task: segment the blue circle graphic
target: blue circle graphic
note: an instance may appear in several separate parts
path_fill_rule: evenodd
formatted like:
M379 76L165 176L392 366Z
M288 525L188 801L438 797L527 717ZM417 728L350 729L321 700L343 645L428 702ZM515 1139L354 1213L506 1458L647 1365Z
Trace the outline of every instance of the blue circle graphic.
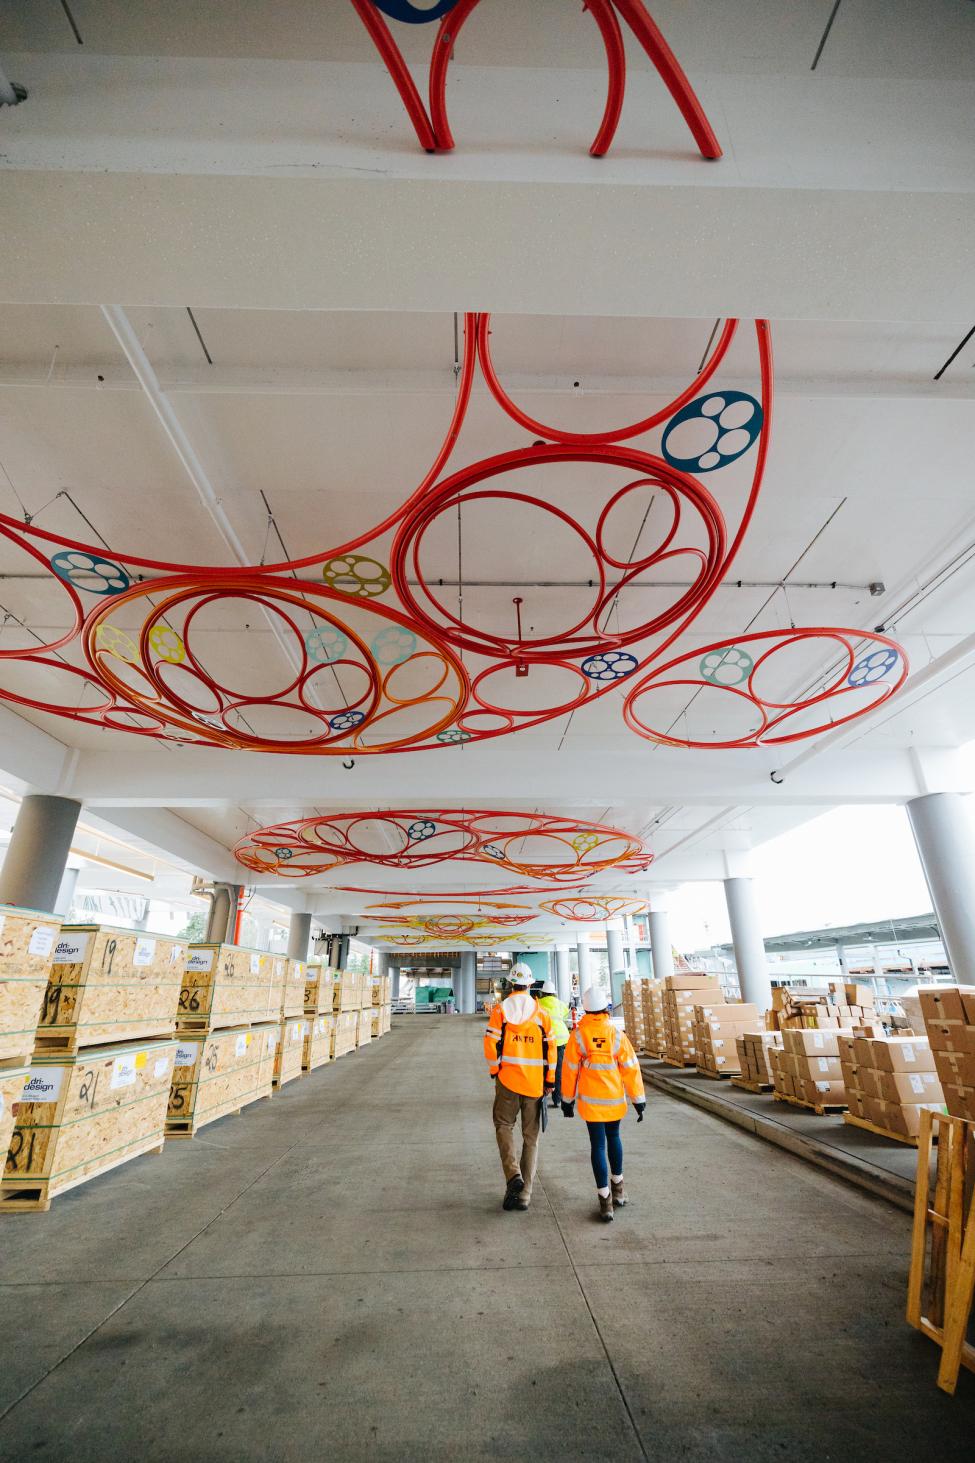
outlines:
M357 710L351 710L336 714L330 719L329 724L331 730L341 732L352 730L362 724L365 719L365 714Z
M884 647L868 654L860 659L853 667L848 677L848 684L854 687L874 684L880 680L899 664L899 655L892 647Z
M581 671L593 681L607 683L621 679L633 673L638 665L637 658L628 652L614 650L591 656L581 663Z
M340 631L330 626L324 626L312 630L305 636L305 647L309 660L317 664L332 664L342 659L346 653L348 641Z
M75 587L97 595L112 595L120 593L129 587L131 581L125 570L114 562L83 551L67 550L52 555L51 566L58 577Z
M681 470L700 473L713 471L734 461L750 449L762 431L763 413L760 403L751 395L738 391L729 390L712 392L689 403L670 420L663 435L661 451L666 461Z
M371 0L375 7L391 18L408 24L420 24L439 20L456 6L459 0L442 0L428 8L417 7L408 0Z

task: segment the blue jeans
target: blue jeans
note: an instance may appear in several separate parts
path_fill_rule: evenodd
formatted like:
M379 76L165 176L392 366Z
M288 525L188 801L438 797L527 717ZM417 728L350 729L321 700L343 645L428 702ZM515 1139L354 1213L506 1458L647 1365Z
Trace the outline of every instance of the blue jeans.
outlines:
M608 1188L610 1184L610 1174L623 1175L623 1150L620 1135L620 1119L607 1122L597 1122L587 1121L591 1147L591 1162L597 1188Z

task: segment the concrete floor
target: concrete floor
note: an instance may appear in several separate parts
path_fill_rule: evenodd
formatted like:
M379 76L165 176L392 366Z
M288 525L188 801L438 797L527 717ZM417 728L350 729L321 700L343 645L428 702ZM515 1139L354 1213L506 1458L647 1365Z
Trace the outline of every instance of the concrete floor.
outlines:
M404 1017L369 1052L351 1055L157 1157L146 1157L57 1201L48 1215L4 1216L0 1252L0 1460L137 1458L142 1463L306 1463L312 1459L739 1460L971 1460L975 1426L975 1377L964 1374L954 1400L935 1389L937 1349L903 1324L909 1221L905 1214L687 1104L651 1092L647 1122L625 1124L630 1205L611 1227L595 1222L585 1127L553 1113L532 1212L505 1214L490 1112L491 1090L479 1049L483 1019Z

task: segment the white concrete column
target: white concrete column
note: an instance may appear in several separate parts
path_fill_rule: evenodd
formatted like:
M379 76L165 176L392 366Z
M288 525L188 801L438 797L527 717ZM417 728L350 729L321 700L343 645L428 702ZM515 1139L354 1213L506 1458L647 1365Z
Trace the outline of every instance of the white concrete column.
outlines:
M664 979L674 974L673 948L669 922L669 911L665 908L654 908L649 913L649 930L651 946L652 971L654 979Z
M67 859L81 807L77 800L56 796L32 794L24 797L15 821L0 874L0 904L46 912L53 912L65 871Z
M734 877L723 880L740 989L743 1000L757 1005L761 1012L771 1007L771 986L761 928L761 921L753 881L746 877Z
M399 999L400 995L400 988L401 974L399 966L397 962L392 969L391 978L391 1000L395 1001Z
M66 919L73 901L80 872L80 868L68 866L65 870L61 881L53 912Z
M569 958L569 949L565 946L558 946L555 951L556 970L555 981L559 999L567 1004L571 1000L572 986Z
M376 973L379 978L383 978L388 974L389 962L389 957L387 952L383 951L376 951Z
M906 808L953 977L960 984L975 984L975 828L970 804L960 793L940 792L923 795L908 802Z
M223 882L215 882L213 891L205 936L206 942L231 942L233 938L238 904L242 886Z
M461 953L461 959L457 994L459 999L458 1008L462 1014L473 1014L475 1009L475 973L476 957L474 951L466 951Z
M577 967L580 998L591 982L590 963L590 953L589 936L585 935L577 938Z
M289 959L306 962L308 958L311 930L311 913L292 913L290 918L287 954Z
M626 968L623 937L623 931L619 924L608 923L606 927L607 954L609 971L611 998L614 1006L622 1002L622 988L626 975Z
M343 971L348 964L350 948L350 937L346 935L340 936L338 954L338 968Z

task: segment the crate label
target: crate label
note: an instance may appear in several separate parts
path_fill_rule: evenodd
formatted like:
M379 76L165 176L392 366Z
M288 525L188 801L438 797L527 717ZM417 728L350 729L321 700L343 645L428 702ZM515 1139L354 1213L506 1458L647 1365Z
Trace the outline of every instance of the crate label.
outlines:
M117 1089L134 1084L136 1080L137 1060L136 1055L127 1055L115 1059L110 1080L110 1089ZM142 1056L144 1063L145 1056L143 1052Z
M214 953L211 949L204 951L195 951L189 956L186 967L187 972L209 972L212 968Z
M824 1039L822 1034L817 1031L813 1033L813 1037L812 1042L813 1046L822 1049L824 1046Z
M28 948L28 954L36 956L46 956L50 954L54 943L55 929L49 926L37 926L31 936Z
M19 1101L24 1102L49 1103L57 1102L60 1096L65 1072L64 1068L45 1067L30 1070L24 1088L23 1093Z
M270 1032L268 1039L269 1042L268 1049L269 1054L276 1050L278 1038L276 1032Z
M916 1060L914 1046L910 1044L905 1044L903 1048L902 1048L905 1060L912 1063Z
M274 979L280 979L283 977L283 962L279 959L275 959L274 964Z
M174 1060L174 1066L178 1068L194 1067L200 1050L200 1044L191 1045L178 1045Z
M136 943L133 958L133 965L139 967L151 964L155 956L156 944L155 939L139 938Z
M144 1069L148 1063L148 1053L144 1052L141 1052L135 1055L135 1065L137 1070Z
M154 1064L153 1073L154 1079L159 1079L168 1073L170 1060L168 1056L156 1059Z
M320 1016L318 1023L318 1033L324 1035L326 1030L325 1018Z
M170 965L174 965L180 963L183 953L183 947L177 944L172 946L170 950L170 957L169 961Z
M306 973L306 968L303 962L297 961L295 964L295 968L293 978L296 980L304 981Z
M244 1033L236 1037L235 1046L235 1056L239 1058L245 1054L250 1041L250 1034Z
M829 1091L831 1085L829 1081L821 1081L817 1080L815 1085L818 1091Z
M910 1084L913 1091L918 1094L924 1093L925 1084L922 1077L917 1074L910 1074Z
M821 1056L818 1060L819 1070L825 1072L829 1072L829 1059Z
M256 975L260 973L261 956L257 954L251 954L250 959L250 975Z
M90 935L84 934L63 937L59 939L55 947L53 964L74 964L82 962L86 953Z
M302 1038L304 1033L304 1025L300 1021L293 1024L291 1031L291 1041L293 1042Z

